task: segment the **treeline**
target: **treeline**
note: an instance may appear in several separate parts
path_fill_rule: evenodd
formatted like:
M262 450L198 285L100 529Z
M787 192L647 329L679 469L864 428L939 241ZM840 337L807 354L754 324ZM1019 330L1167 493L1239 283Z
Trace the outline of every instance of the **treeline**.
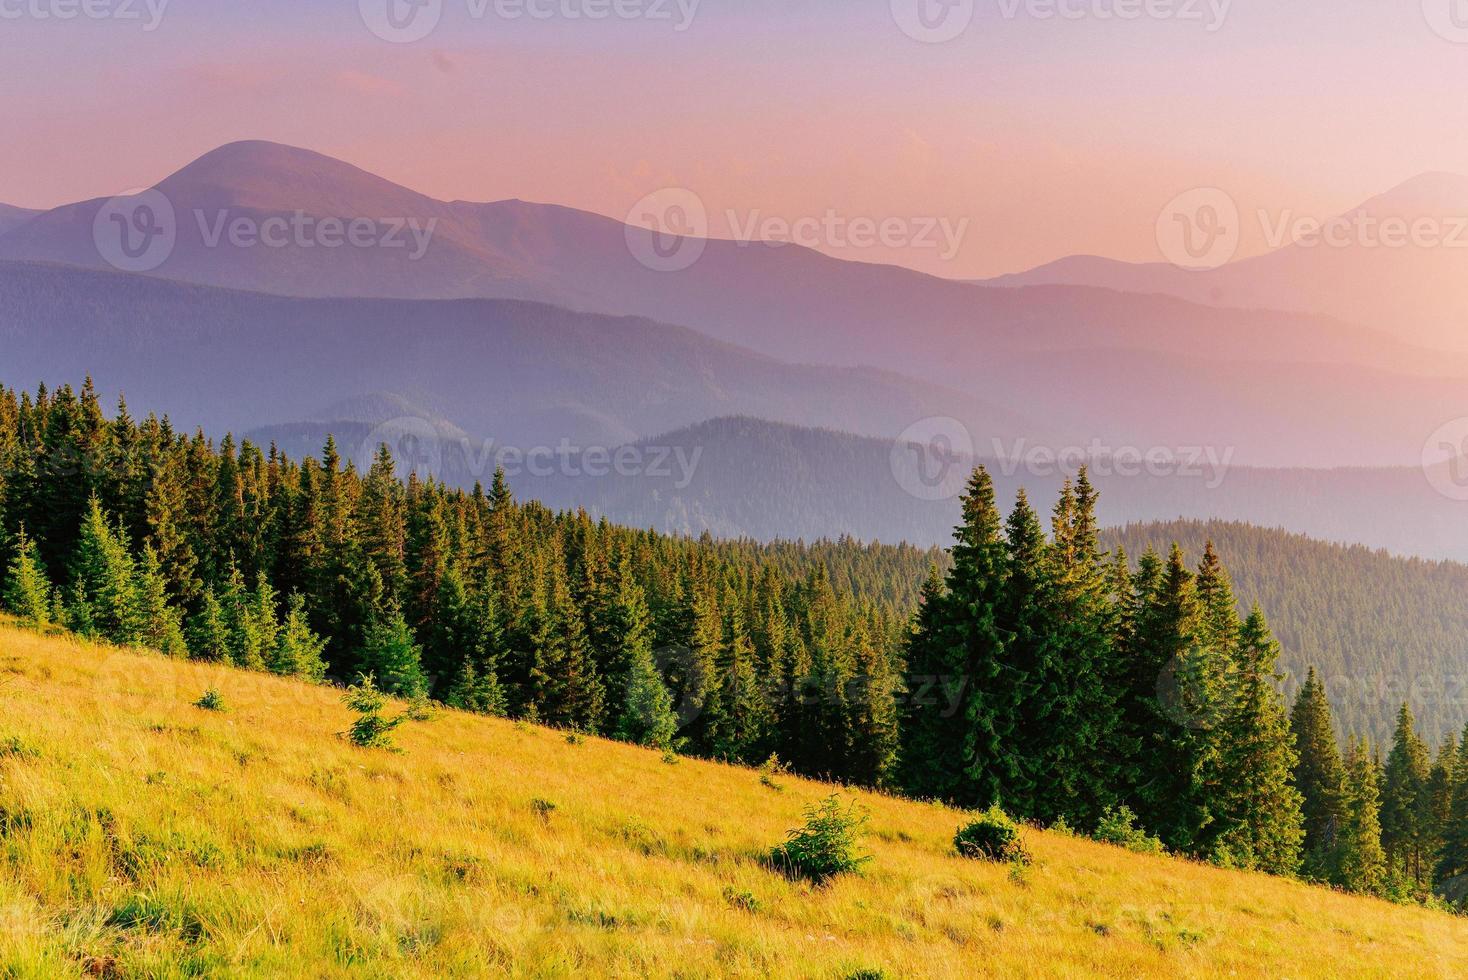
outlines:
M108 416L89 382L79 390L0 391L0 542L9 608L96 638L246 667L349 681L370 673L383 690L407 696L424 693L452 706L532 720L738 762L758 763L775 754L803 773L874 785L890 783L896 752L901 653L908 612L934 552L841 542L810 545L696 541L631 530L513 500L502 479L468 492L398 476L385 446L366 474L344 465L331 441L318 459L295 462L270 449L175 432L166 419L133 420L124 405Z
M1353 890L1402 899L1425 899L1433 890L1461 900L1468 873L1468 752L1449 739L1433 761L1403 707L1393 750L1383 765L1363 739L1340 752L1324 689L1312 669L1291 713L1279 688L1278 647L1258 606L1241 618L1229 575L1209 541L1195 571L1175 544L1165 557L1149 548L1134 566L1124 551L1103 552L1096 520L1096 493L1085 473L1063 490L1047 532L1022 490L1007 519L999 512L990 475L979 468L969 485L947 577L931 570L907 653L907 679L922 688L903 703L899 778L909 792L979 809L995 806L1025 820L1125 837L1132 824L1171 851L1228 866L1306 877Z
M1285 688L1294 697L1312 664L1324 685L1341 730L1348 738L1363 735L1382 745L1393 739L1397 706L1408 701L1423 734L1434 744L1468 724L1468 608L1468 565L1401 557L1365 547L1334 544L1283 531L1228 521L1175 521L1170 523L1131 525L1103 533L1103 544L1137 556L1150 546L1163 550L1173 541L1196 554L1210 540L1227 559L1237 594L1245 607L1257 603L1268 611L1282 649L1281 662L1290 676Z

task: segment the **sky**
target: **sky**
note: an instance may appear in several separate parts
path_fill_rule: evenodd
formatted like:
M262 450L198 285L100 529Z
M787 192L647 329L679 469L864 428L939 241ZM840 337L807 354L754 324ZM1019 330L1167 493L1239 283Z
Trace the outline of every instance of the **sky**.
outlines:
M1424 171L1468 171L1468 0L416 0L249 0L0 0L0 202L37 209L150 185L217 145L244 138L268 139L316 149L442 199L552 201L625 219L645 195L670 187L692 192L719 237L791 237L845 258L898 263L956 279L1019 271L1072 253L1158 261L1157 217L1183 191L1222 188L1246 214L1333 216ZM1265 222L1245 218L1241 255L1265 249ZM402 4L399 33L386 18L387 3Z

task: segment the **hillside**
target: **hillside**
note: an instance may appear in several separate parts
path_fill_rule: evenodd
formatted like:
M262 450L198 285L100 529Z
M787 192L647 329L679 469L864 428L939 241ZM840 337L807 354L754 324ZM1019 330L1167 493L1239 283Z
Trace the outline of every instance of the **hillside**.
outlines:
M399 731L400 754L356 749L335 737L349 722L333 691L257 675L36 636L0 627L0 932L0 973L16 977L184 975L425 977L450 975L769 976L914 976L1033 975L1038 963L1053 976L1452 976L1468 955L1468 923L1443 915L1040 833L1029 834L1037 864L1022 878L950 855L956 811L852 792L872 813L869 872L816 890L767 871L758 857L832 787L785 777L771 790L748 770L684 760L670 767L656 753L592 739L575 746L548 729L446 713ZM206 712L189 704L210 686L223 693L226 713Z
M1326 686L1336 716L1347 733L1366 734L1379 743L1389 742L1396 710L1409 701L1427 739L1434 741L1461 732L1468 719L1468 610L1462 600L1468 593L1468 565L1397 558L1372 549L1334 545L1283 531L1230 522L1179 521L1161 524L1133 525L1106 535L1108 546L1122 545L1134 559L1150 545L1164 552L1174 540L1195 557L1209 539L1226 556L1240 604L1246 608L1256 602L1266 611L1283 649L1281 667L1291 674L1285 689L1293 696L1308 666L1315 666Z
M479 480L494 472L485 447L615 446L719 415L746 413L810 424L835 425L891 437L926 415L952 415L983 431L1036 436L1035 424L979 398L879 370L795 365L711 339L691 330L643 319L585 314L534 303L504 300L426 302L350 299L295 299L187 285L150 278L35 264L0 262L0 379L29 387L36 378L79 378L91 373L110 400L123 391L135 412L156 411L213 433L311 419L343 400L386 394L422 407L424 425L442 419L471 434Z
M679 533L803 539L849 535L863 539L947 546L960 511L956 499L929 501L907 491L923 489L913 452L902 452L894 465L892 441L747 418L717 418L644 441L648 445L678 449L700 462L689 480L682 474L590 477L559 474L538 478L522 472L512 481L519 493L561 507L583 507L621 523ZM1343 469L1273 469L1228 465L1224 456L1192 458L1177 455L1175 472L1152 475L1093 466L1092 477L1102 492L1100 517L1108 525L1182 518L1237 520L1268 527L1283 526L1322 540L1358 543L1407 555L1468 560L1468 527L1462 520L1462 503L1438 494L1419 468ZM1063 479L1058 466L1034 467L993 460L994 448L1025 451L1044 444L1034 437L1017 444L996 443L974 432L974 448L995 479L998 496L1008 503L1022 484L1034 499L1053 499ZM329 431L343 444L361 442L343 433L365 433L370 425L321 423L302 430L272 429L255 434L258 440L276 438L299 454L318 452ZM446 465L435 474L472 488L471 476ZM946 465L961 477L975 460L958 455ZM356 460L367 466L374 445Z

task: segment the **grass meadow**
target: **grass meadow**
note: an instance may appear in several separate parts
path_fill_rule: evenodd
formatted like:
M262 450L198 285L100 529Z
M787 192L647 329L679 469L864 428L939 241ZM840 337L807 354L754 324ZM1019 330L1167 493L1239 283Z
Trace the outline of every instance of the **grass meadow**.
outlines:
M775 874L761 859L832 787L787 776L763 782L758 772L685 759L669 764L660 753L515 723L445 712L397 731L398 752L357 749L337 736L352 720L332 689L0 627L0 977L825 977L1456 977L1468 973L1468 920L1279 880L1133 853L1080 839L1030 831L1034 865L1021 873L956 857L951 841L963 815L947 808L842 790L870 810L867 872L817 888ZM192 706L209 687L223 694L223 713Z

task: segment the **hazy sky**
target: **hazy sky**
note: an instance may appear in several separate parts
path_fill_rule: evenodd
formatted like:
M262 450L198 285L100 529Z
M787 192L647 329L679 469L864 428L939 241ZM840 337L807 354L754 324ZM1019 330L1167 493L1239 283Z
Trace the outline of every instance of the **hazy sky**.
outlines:
M714 234L776 229L800 218L820 221L814 243L850 258L904 263L945 276L973 277L1011 271L1076 252L1155 260L1157 212L1179 192L1198 186L1224 187L1244 208L1327 216L1426 170L1468 171L1468 0L975 0L966 30L945 44L918 40L917 0L516 0L442 0L438 27L416 43L388 43L373 34L359 0L169 0L152 31L154 0L0 0L0 201L38 208L153 183L212 147L239 138L263 138L312 147L442 198L489 200L514 197L567 204L622 218L641 196L667 185L691 189L706 204ZM890 222L892 247L851 247L842 221ZM941 17L928 18L944 34L964 25L966 0L932 0ZM115 16L56 19L83 4ZM620 9L633 17L591 20L584 14ZM1246 251L1262 247L1245 223Z

